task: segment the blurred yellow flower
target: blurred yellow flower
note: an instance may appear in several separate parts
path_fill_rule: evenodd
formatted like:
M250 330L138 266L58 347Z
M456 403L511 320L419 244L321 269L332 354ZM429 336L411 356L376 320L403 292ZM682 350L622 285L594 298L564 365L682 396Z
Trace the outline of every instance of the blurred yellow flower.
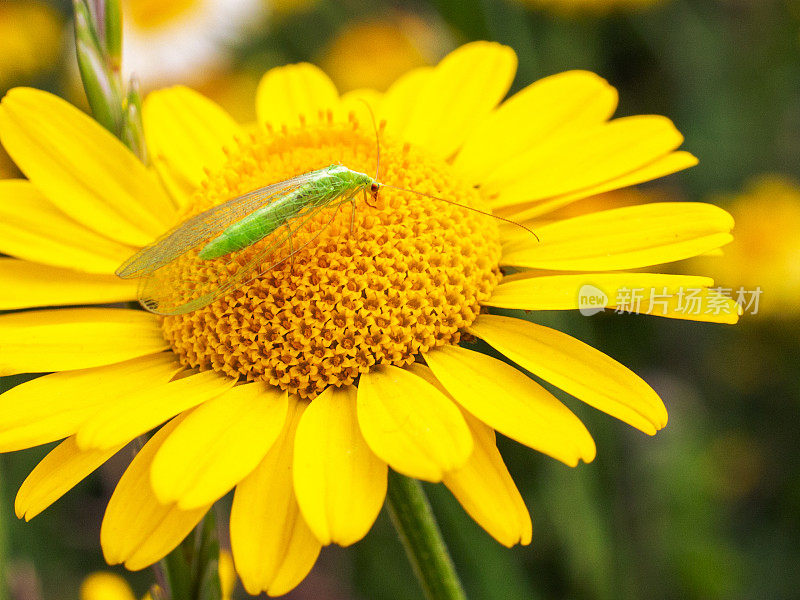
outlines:
M396 17L390 20L375 20L347 25L330 43L321 60L320 64L340 91L348 91L360 88L371 88L383 92L400 76L413 68L431 64L435 58L435 30L420 19L410 15Z
M116 574L109 572L101 571L90 574L84 579L80 588L80 600L136 600L133 592L124 578Z
M57 60L62 40L62 24L58 13L45 3L34 0L4 0L0 5L0 90L5 90L12 85L27 81L42 71L52 68Z
M552 394L513 365L459 345L464 336L479 337L514 363L590 405L652 436L667 423L666 408L648 384L615 360L565 333L518 318L490 314L496 308L537 311L581 309L586 285L620 311L732 324L739 318L733 302L711 291L711 278L649 273L640 270L708 252L731 241L732 218L722 209L703 203L656 202L603 210L544 224L549 214L581 199L658 178L696 164L694 156L678 149L684 139L667 118L649 115L613 119L618 92L602 78L586 71L570 71L535 82L503 102L516 73L516 55L508 46L478 41L461 47L433 67L416 68L401 77L383 94L375 90L341 95L323 71L307 63L271 69L258 86L255 105L261 128L244 130L216 104L182 86L154 92L144 102L144 126L154 170L149 170L98 124L53 95L29 89L13 89L0 105L0 138L29 181L0 181L0 251L16 258L0 259L0 310L110 303L135 299L135 286L112 275L121 262L183 218L246 192L336 162L370 173L377 167L376 142L369 113L359 98L367 98L380 125L380 181L450 199L453 205L385 188L373 207L359 204L353 215L343 214L287 261L196 312L163 318L138 310L96 307L29 310L0 316L0 374L54 372L22 384L0 396L0 451L12 451L66 438L31 473L17 494L16 513L27 520L38 514L137 436L160 427L135 457L113 492L102 523L101 542L107 562L141 570L166 555L193 529L213 503L235 487L229 532L236 569L248 593L286 594L307 575L324 544L349 546L368 533L384 502L389 467L409 477L445 484L475 521L506 547L532 540L530 515L495 445L495 430L570 466L595 458L595 442L581 421ZM716 311L689 312L675 299L687 287ZM534 228L538 236L470 209L490 211ZM642 291L636 303L620 292Z
M724 249L723 257L705 256L692 259L690 269L710 273L720 285L732 290L734 296L741 290L744 313L776 318L794 319L800 312L800 202L800 182L778 175L768 175L752 181L742 193L734 197L719 198L717 203L728 206L736 221L736 241Z

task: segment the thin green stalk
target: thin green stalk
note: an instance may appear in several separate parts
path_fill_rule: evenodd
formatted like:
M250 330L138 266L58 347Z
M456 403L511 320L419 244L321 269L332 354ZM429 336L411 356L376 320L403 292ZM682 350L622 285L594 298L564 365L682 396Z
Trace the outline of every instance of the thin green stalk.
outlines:
M97 23L85 0L74 0L74 21L77 58L84 89L95 119L113 134L119 136L123 121L123 110L121 86L119 75L111 71L99 36Z
M390 515L427 600L466 600L466 596L436 522L429 503L419 482L389 470L387 499Z
M142 122L142 102L136 81L132 79L126 88L122 80L121 68L122 34L122 18L120 0L94 0L91 9L86 0L73 0L75 19L75 35L77 59L85 92L95 120L123 142L146 164L147 158Z

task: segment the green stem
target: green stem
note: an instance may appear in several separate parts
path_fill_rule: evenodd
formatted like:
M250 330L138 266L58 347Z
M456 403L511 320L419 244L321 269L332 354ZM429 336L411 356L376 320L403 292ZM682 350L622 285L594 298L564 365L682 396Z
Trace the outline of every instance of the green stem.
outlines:
M190 536L161 561L168 589L165 595L171 600L221 600L221 589L218 572L219 545L217 537L215 513L213 507L197 527L193 536Z
M436 522L429 503L419 482L389 470L387 499L391 519L402 541L409 559L425 595L428 600L466 600L466 596Z

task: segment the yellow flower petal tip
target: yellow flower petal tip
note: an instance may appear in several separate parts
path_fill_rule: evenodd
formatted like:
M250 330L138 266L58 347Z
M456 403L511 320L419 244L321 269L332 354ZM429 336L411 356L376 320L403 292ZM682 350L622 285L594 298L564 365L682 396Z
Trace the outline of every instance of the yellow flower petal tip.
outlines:
M532 525L531 518L522 498L495 445L495 435L491 428L464 412L475 442L475 448L468 462L462 467L446 474L443 479L444 483L462 505L472 518L500 543L507 547L517 544L528 545L532 538Z
M121 478L108 504L101 527L101 543L105 559L110 564L123 564L130 570L140 570L160 560L176 547L191 531L207 512L209 505L185 512L172 505L163 505L157 501L149 483L149 474L154 457L168 437L186 416L179 416L161 428L138 453Z
M292 457L296 431L306 405L290 398L287 419L278 438L256 469L237 486L231 512L231 538L232 552L237 571L246 590L253 596L265 590L271 596L284 594L296 586L311 569L322 546L301 516L293 486Z
M504 246L503 264L550 270L587 271L621 270L648 267L700 255L728 244L733 239L730 233L734 225L731 215L722 209L709 204L685 202L675 203L664 202L612 209L566 219L537 229L538 242L523 238Z
M480 353L453 346L447 346L424 354L426 362L442 385L464 409L494 429L521 443L545 453L571 466L576 466L580 460L591 462L597 453L592 437L579 419L545 389L516 369L499 360Z
M304 518L319 541L324 544L336 543L341 546L347 546L361 539L370 529L383 505L387 487L387 465L371 451L361 432L357 418L357 395L354 386L341 389L329 388L313 401L303 415L296 433L294 456L294 486L300 508Z
M18 518L24 518L28 521L48 507L83 479L109 459L121 449L122 445L102 450L80 450L73 437L68 438L53 450L36 466L23 483L18 492L15 503L15 511Z
M651 435L666 425L667 411L656 392L636 375L614 360L580 341L556 330L518 319L491 315L481 315L469 331L527 370L600 410L612 415Z
M455 404L434 386L409 371L390 366L383 366L362 376L358 390L358 422L367 444L376 455L397 471L409 476L429 481L441 481L443 474L461 466L466 462L473 450L472 437L463 417Z

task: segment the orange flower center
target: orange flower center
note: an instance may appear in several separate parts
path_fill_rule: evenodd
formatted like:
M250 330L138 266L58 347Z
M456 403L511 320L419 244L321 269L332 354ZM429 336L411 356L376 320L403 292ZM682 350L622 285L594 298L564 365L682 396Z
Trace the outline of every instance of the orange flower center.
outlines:
M163 330L173 349L187 366L218 370L234 377L266 381L303 397L314 397L329 385L348 385L375 364L405 365L433 347L459 342L459 330L471 324L499 279L500 242L496 220L465 208L410 193L381 187L377 202L357 195L355 205L346 204L315 219L316 224L292 234L293 253L290 258L209 305L188 314L164 317ZM209 178L195 196L190 212L195 213L257 188L336 163L360 172L375 173L375 134L362 131L354 118L347 124L327 124L302 129L255 133L230 153L226 166ZM379 182L432 194L462 205L487 210L477 190L456 178L448 164L411 147L382 139ZM241 253L258 251L258 242Z

